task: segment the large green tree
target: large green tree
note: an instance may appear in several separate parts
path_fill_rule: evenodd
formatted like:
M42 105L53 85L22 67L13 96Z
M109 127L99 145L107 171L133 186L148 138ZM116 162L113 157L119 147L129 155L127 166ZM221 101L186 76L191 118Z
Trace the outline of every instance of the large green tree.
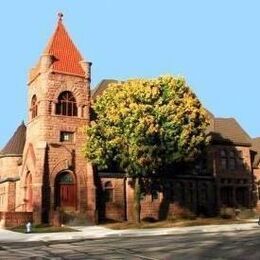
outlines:
M196 96L187 85L183 78L170 76L164 76L154 79L138 79L130 80L118 83L112 83L96 100L93 106L96 116L96 118L86 130L87 138L84 152L86 159L101 168L108 168L113 163L118 165L125 171L127 175L135 180L135 198L136 220L140 223L140 178L147 177L160 172L165 166L173 164L180 161L191 160L197 156L206 142L206 130L208 123L206 112Z

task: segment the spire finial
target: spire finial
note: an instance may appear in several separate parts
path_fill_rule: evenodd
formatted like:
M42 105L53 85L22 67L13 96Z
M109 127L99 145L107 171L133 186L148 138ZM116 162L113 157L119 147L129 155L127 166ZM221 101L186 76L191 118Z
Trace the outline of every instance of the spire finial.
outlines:
M64 16L62 12L59 12L58 15L59 18L58 19L59 22L61 22L63 18L63 16Z

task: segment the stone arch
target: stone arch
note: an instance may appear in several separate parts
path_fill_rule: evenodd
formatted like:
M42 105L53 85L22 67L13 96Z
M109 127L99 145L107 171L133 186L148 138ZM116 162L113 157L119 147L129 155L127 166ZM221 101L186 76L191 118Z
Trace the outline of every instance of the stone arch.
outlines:
M63 171L70 171L69 169L71 165L71 160L67 159L62 159L64 160L60 160L52 169L50 173L50 182L51 186L54 186L55 180L55 179L57 175L58 174Z
M29 171L32 175L32 181L33 181L35 176L36 170L36 157L33 146L30 142L29 144L26 151L24 158L23 166L21 172L21 181L22 185L24 184L26 180L27 174Z
M36 174L36 157L33 146L30 142L25 153L23 165L21 171L20 177L21 181L21 196L17 199L19 200L18 207L22 206L22 208L26 211L32 211L33 203L33 183L35 182Z
M74 95L75 98L77 103L79 106L86 105L87 99L86 93L85 95L83 91L78 88L80 87L74 86L71 87L65 84L63 84L56 90L53 96L53 100L55 104L58 103L58 99L59 95L63 92L69 91L70 92Z

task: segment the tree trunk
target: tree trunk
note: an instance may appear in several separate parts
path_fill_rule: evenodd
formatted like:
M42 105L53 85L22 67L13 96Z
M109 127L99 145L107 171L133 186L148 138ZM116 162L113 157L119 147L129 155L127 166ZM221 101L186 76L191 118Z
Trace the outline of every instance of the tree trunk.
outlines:
M141 221L141 192L140 183L140 179L138 176L136 179L135 177L135 182L134 199L135 216L136 223L140 223Z

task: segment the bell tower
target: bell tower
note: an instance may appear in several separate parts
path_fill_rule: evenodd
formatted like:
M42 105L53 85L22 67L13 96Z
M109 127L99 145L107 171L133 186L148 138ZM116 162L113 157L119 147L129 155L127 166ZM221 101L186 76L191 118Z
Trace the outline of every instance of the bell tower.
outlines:
M86 161L83 156L81 151L85 141L84 127L89 123L90 117L90 92L91 70L91 62L85 61L70 37L63 23L63 14L59 13L56 28L41 56L35 67L30 70L28 84L28 116L27 133L23 159L22 182L22 187L25 191L24 200L26 205L26 191L28 188L26 184L29 177L31 181L31 205L34 215L34 220L36 223L45 222L50 222L60 210L74 216L78 214L85 214L89 209L87 203L89 198L87 184L91 178L88 178L88 173Z

